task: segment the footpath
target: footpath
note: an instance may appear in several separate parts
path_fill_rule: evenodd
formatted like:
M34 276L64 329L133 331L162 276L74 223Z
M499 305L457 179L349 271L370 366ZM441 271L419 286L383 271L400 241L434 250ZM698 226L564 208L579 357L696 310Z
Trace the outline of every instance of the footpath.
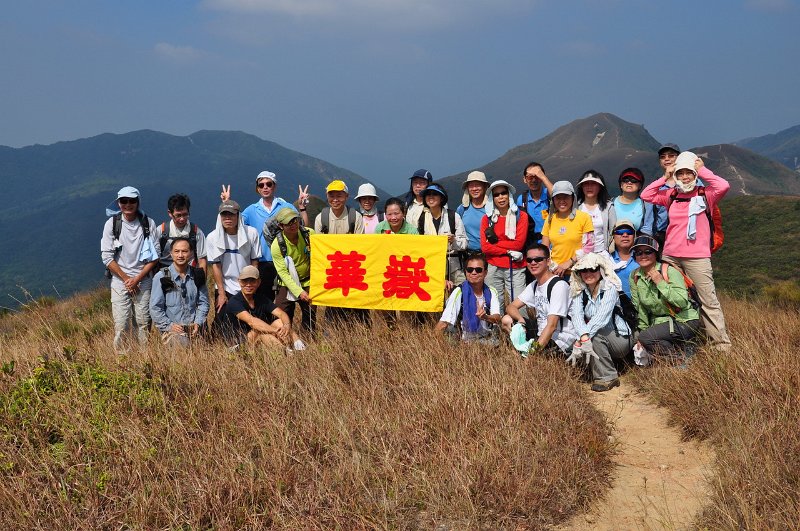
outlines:
M647 398L637 392L623 379L622 386L604 393L591 393L596 407L607 416L617 450L615 457L616 467L612 473L612 485L589 511L556 528L560 530L624 530L693 529L692 523L703 507L709 495L708 479L713 477L714 454L707 444L682 440L679 430L667 425L667 411L647 402Z

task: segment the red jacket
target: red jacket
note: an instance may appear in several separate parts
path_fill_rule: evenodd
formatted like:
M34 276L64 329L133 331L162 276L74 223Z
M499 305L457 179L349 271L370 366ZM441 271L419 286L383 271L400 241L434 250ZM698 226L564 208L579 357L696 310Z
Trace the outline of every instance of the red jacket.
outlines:
M488 217L484 215L481 221L480 239L482 252L486 255L488 263L497 267L505 268L509 268L509 261L508 250L523 252L528 229L529 217L525 212L519 212L519 217L516 223L516 234L513 240L508 238L505 234L505 216L499 216L493 227L494 232L498 237L498 242L495 244L489 243L486 239L485 233L489 223ZM525 268L525 260L516 262L512 262L512 268L515 269Z

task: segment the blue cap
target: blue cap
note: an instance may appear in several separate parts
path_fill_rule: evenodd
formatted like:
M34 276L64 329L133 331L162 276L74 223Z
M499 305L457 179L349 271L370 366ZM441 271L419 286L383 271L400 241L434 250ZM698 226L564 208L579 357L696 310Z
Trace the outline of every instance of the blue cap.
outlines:
M433 181L433 178L431 174L428 170L424 169L420 169L414 172L414 173L410 179L417 178L421 178L427 180L428 182L429 183Z
M131 186L125 186L118 191L117 195L117 199L124 198L140 198L140 192L135 188Z

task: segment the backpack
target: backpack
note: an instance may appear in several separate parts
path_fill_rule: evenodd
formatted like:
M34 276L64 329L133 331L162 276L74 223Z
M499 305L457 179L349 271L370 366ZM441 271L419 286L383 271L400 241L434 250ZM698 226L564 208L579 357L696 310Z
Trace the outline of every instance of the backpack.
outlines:
M624 291L618 290L619 304L615 305L612 315L615 316L621 317L628 326L632 334L638 328L638 313L631 299ZM588 301L588 295L585 290L582 290L582 298L584 309ZM605 290L600 290L600 299L602 300Z
M165 294L173 290L178 288L171 274L169 267L165 267L160 270L163 274L162 278L160 279L162 290ZM191 267L192 277L198 290L206 283L206 272L201 268Z
M448 218L449 227L452 234L455 234L456 227L455 218L455 211L448 208L446 210ZM425 217L423 212L423 214L419 216L417 229L420 235L424 235L424 221Z
M321 213L321 222L322 224L320 233L325 234L329 234L329 228L328 224L330 219L331 211L330 207L326 205L323 209ZM354 233L356 217L356 211L350 207L348 210L348 234L352 234Z
M143 211L139 210L137 212L137 218L143 231L143 235L146 240L150 235L150 226L149 219ZM121 234L122 222L122 212L113 215L112 234L114 240L118 240ZM106 278L111 279L113 275L107 267L105 273ZM114 261L118 258L119 249L116 249L114 253Z
M197 237L198 225L191 223L188 239L190 245L190 249L194 256L192 264L197 264ZM159 240L159 248L163 256L168 241L175 238L170 238L168 232L169 223L164 221L161 225L161 236Z
M710 248L712 254L721 248L724 242L724 234L722 226L722 220L721 211L716 203L711 210L708 207L708 203L706 200L706 205L705 212L708 219L710 230ZM677 187L670 192L669 201L667 207L668 212L673 202L688 202L692 198L677 198L679 191ZM697 186L697 194L705 199L705 186Z
M692 308L699 310L701 306L699 296L695 285L691 278L686 275L682 268L666 262L662 262L660 272L663 278L668 281L668 268L671 267L680 273L684 281L684 284L687 290L689 302ZM665 303L671 315L677 314L680 310L669 303L661 297L664 303ZM638 276L634 276L634 285L638 284ZM661 296L660 291L658 296Z

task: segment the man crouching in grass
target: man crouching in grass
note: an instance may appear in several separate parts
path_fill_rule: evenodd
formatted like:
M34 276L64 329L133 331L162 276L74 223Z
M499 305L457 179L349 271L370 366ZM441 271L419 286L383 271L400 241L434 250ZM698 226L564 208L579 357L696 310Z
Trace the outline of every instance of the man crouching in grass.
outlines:
M221 328L224 339L231 348L235 348L245 341L250 345L263 345L269 348L285 347L288 352L306 349L306 344L291 330L291 323L287 314L273 304L268 295L256 294L261 282L258 268L248 264L241 271L238 278L241 291L229 299L226 306L218 317L221 321Z

